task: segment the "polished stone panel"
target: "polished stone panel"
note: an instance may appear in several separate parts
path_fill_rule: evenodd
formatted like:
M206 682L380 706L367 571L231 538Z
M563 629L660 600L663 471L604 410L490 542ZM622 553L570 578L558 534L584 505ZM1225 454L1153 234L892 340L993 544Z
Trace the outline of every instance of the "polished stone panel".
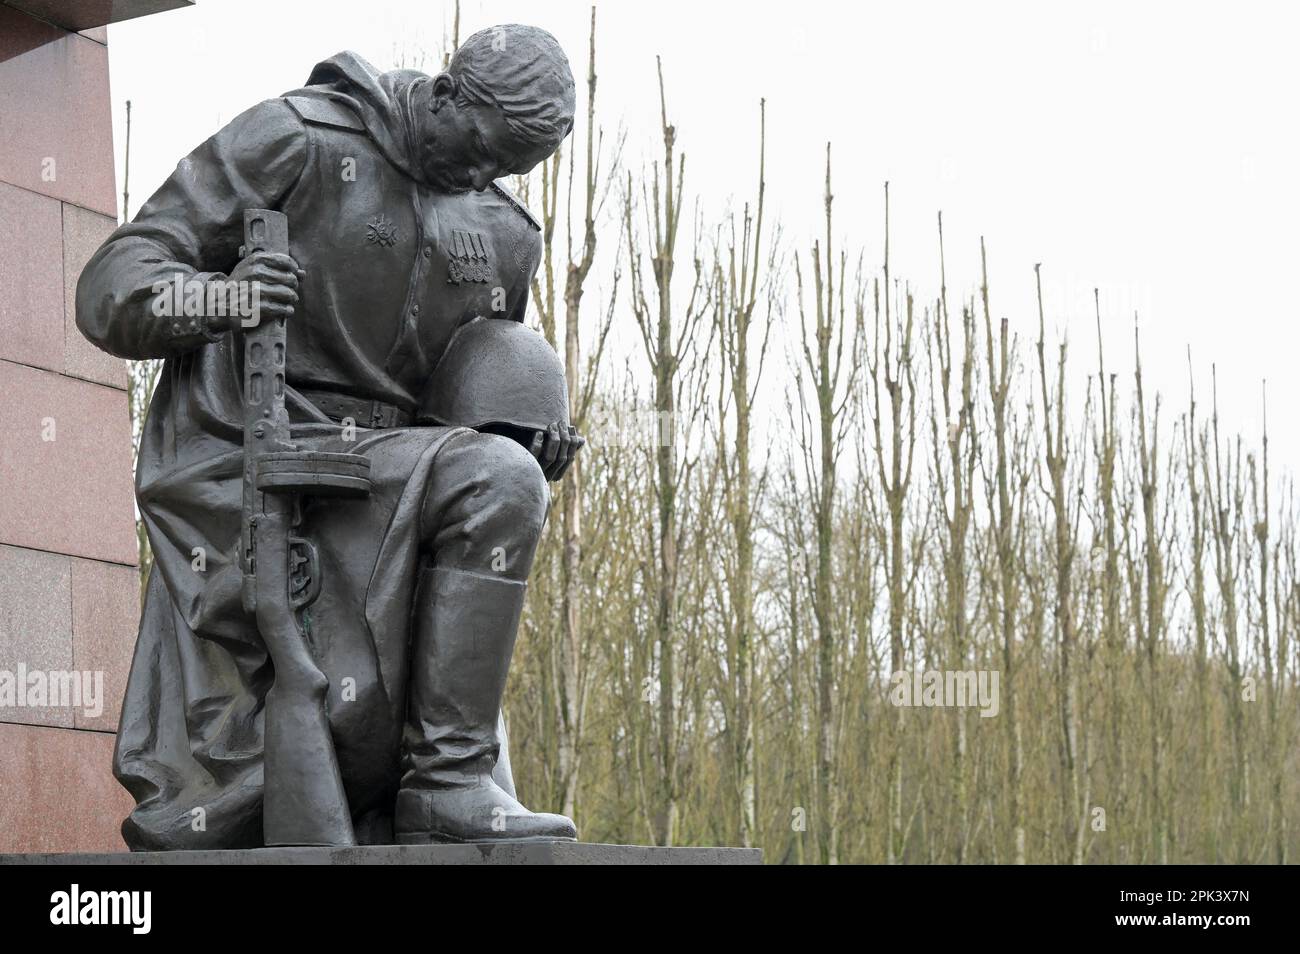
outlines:
M131 809L134 801L111 774L111 760L115 737L108 733L0 723L0 848L0 852L125 852L119 826Z
M63 555L0 545L0 670L6 675L0 678L28 681L23 677L32 672L68 671L74 668L74 656L71 571L70 558ZM0 722L70 727L74 725L74 711L67 707L5 705L6 699L0 699ZM20 701L17 694L25 688L14 682L15 704ZM5 770L0 762L0 775Z
M117 203L114 173L106 23L187 4L189 0L0 0L0 486L0 670L9 673L103 672L101 713L87 716L84 706L7 706L0 710L0 852L122 852L120 826L133 801L111 774L112 749L138 621L138 585L125 363L99 352L78 334L74 318L76 280L86 261L115 225Z
M0 181L117 217L114 172L107 46L35 19L9 6L0 5L0 137Z
M73 711L75 727L116 731L134 648L140 608L139 595L139 574L136 568L89 560L73 558L71 562L71 604L74 668L79 671L103 672L102 713L96 717L89 716L84 707Z
M25 11L34 16L70 30L82 31L133 18L193 5L194 0L4 0L10 5Z
M138 560L134 526L131 447L126 392L0 359L0 471L4 476L5 493L0 494L0 543L132 565Z
M65 360L63 248L61 204L58 200L0 182L0 358L54 370L63 370Z
M116 226L115 219L65 203L63 209L63 305L64 371L68 374L124 389L127 383L127 362L99 350L81 334L75 324L75 298L77 281L84 266Z

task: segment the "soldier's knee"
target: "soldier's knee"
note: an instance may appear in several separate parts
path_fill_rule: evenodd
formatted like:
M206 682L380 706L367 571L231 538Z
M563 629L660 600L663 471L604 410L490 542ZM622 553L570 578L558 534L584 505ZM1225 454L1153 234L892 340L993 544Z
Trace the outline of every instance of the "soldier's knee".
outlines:
M466 431L453 436L435 461L421 525L423 545L434 554L440 565L482 572L495 572L520 580L527 578L549 507L549 490L539 464L521 445L503 436Z
M514 440L499 435L479 434L475 446L481 458L482 471L479 484L495 528L535 538L541 532L549 505L549 489L539 464L527 450Z

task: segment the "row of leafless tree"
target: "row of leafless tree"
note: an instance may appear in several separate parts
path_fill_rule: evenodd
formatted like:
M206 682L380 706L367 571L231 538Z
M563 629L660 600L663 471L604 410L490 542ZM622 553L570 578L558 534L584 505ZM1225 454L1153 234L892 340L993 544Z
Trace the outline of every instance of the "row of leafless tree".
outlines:
M936 232L937 294L922 300L890 270L886 185L883 259L873 268L845 248L834 226L830 146L825 157L824 232L801 248L789 247L766 213L763 148L756 157L757 189L737 212L713 222L685 212L686 168L659 73L663 153L645 169L628 168L619 143L604 142L597 122L594 13L584 122L561 151L522 186L542 215L546 254L534 291L542 330L565 357L574 416L594 441L556 493L555 517L538 560L509 698L516 773L532 802L575 813L587 839L763 846L770 861L1011 862L1284 861L1295 854L1298 558L1293 495L1269 474L1268 446L1221 434L1213 403L1207 417L1194 388L1172 416L1143 386L1136 329L1131 381L1107 370L1098 312L1069 321L1098 329L1098 366L1072 364L1065 342L1046 340L1044 313L1001 319L991 302L986 268L977 294L949 301L940 218ZM892 673L996 671L1000 696L994 717L972 708L894 705ZM607 279L593 301L583 293L598 260Z

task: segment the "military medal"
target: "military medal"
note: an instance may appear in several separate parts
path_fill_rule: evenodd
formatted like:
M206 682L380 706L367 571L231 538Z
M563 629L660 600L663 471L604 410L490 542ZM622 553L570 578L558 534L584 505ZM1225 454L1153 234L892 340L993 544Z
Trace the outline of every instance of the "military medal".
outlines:
M376 245L380 247L389 247L395 244L398 238L396 225L389 220L381 213L370 220L366 225L367 232L366 239L369 244Z
M490 279L490 267L485 243L481 233L465 230L453 230L448 255L448 284L475 283L487 283Z

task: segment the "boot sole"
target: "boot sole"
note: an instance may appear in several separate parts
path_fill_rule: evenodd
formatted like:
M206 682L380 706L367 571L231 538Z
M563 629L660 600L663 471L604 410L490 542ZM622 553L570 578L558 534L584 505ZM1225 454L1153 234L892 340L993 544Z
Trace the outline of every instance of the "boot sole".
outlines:
M466 839L440 833L414 833L410 834L398 834L394 837L398 845L462 844L483 845L558 842L576 843L577 838L564 836L529 836L514 838L492 838Z

